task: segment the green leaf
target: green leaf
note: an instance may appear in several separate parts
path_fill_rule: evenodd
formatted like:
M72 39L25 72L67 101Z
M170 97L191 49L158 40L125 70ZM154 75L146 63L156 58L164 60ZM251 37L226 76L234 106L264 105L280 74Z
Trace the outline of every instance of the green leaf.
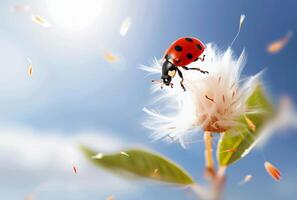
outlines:
M109 155L105 155L100 159L94 159L94 157L97 153L87 147L83 146L81 148L86 157L90 159L96 166L102 167L118 174L122 175L124 174L120 172L128 172L138 176L151 179L179 185L188 185L194 183L193 179L180 167L176 164L162 156L148 151L137 149L133 149L127 150L123 152Z
M274 113L273 107L269 100L264 92L263 88L259 85L247 100L246 104L249 110L256 109L260 111L256 113L251 114L247 114L239 119L242 125L233 128L227 131L222 135L218 145L217 154L218 161L221 166L227 166L237 161L243 157L253 146L252 146L261 133L261 129Z

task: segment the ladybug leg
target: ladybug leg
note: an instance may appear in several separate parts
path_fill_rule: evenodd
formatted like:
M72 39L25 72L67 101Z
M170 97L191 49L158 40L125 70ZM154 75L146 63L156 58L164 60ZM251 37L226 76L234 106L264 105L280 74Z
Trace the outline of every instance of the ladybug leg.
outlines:
M202 63L205 59L205 55L203 55L202 59L201 57L197 57L194 61L195 62L199 60L201 60Z
M179 75L181 79L180 84L184 91L186 91L185 86L183 84L184 79L183 76L182 72L177 68L178 75Z
M209 74L209 72L208 71L204 71L198 68L189 68L185 66L182 66L183 69L188 70L195 70L199 71L204 74Z
M199 59L203 62L205 60L205 56L204 54L202 58L199 57Z

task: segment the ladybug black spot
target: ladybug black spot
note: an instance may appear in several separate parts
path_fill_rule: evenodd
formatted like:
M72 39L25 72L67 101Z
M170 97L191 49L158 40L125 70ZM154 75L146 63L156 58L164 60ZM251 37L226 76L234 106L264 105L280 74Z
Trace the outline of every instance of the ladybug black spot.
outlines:
M200 44L198 44L196 45L199 50L202 50L202 48Z
M188 59L192 59L193 57L194 56L190 53L187 53L187 57Z
M189 42L193 42L193 39L189 38L185 38L185 40Z
M173 48L175 48L175 50L179 52L182 51L182 47L178 45L177 45Z

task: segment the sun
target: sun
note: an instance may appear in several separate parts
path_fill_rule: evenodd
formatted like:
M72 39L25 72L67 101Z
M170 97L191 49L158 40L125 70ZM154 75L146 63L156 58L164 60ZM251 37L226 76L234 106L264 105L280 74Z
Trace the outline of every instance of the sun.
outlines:
M104 7L104 0L46 0L46 3L52 22L63 29L72 30L76 31L85 29L89 27L93 24L100 14Z

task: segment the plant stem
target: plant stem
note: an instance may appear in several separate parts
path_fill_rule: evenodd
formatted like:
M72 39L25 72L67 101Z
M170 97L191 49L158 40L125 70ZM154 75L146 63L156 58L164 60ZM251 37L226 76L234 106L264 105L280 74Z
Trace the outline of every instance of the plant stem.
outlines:
M219 167L219 168L216 174L216 177L213 183L213 199L216 200L221 200L223 195L222 196L223 192L223 191L225 184L226 179L225 175L226 167Z
M205 151L205 160L206 174L206 178L208 178L211 184L211 186L207 200L220 200L222 199L222 195L225 183L225 172L226 168L220 166L217 172L215 169L213 157L212 140L213 140L212 133L213 132L205 131L204 135Z
M204 135L205 151L205 160L206 170L207 174L212 176L213 178L215 175L215 171L213 158L212 153L212 133L207 131L205 131Z
M225 185L226 177L225 178L226 167L222 166L218 166L218 171L215 170L215 167L212 152L213 151L212 146L212 141L213 139L212 132L208 131L205 131L204 135L205 151L205 162L206 174L205 172L206 177L210 183L210 187L206 188L204 188L197 184L192 185L192 189L195 193L199 199L208 200L221 200L223 197L223 190Z

